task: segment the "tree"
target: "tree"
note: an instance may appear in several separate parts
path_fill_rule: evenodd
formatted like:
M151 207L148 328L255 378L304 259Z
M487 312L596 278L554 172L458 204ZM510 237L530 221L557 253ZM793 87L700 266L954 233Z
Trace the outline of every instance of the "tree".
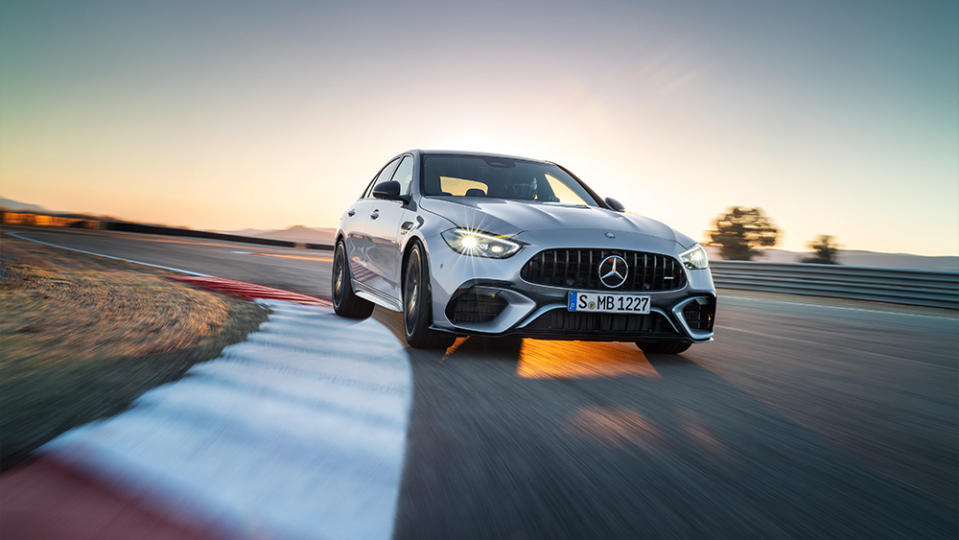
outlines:
M814 240L809 242L807 246L815 252L815 256L803 258L801 262L805 263L828 264L840 264L838 261L838 254L839 246L834 243L834 237L830 235L820 235Z
M730 260L748 260L762 252L754 248L761 247L770 247L776 244L779 236L779 231L760 208L748 208L735 206L728 209L726 213L715 218L713 222L713 230L707 232L710 238L709 245L719 246L722 258Z

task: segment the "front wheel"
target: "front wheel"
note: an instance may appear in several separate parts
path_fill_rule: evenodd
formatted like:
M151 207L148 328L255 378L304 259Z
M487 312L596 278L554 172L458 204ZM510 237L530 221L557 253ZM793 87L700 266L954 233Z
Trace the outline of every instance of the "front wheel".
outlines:
M432 323L431 297L429 285L429 271L425 253L422 245L417 242L412 247L406 260L403 275L403 315L406 340L411 347L428 349L439 348L444 349L452 345L455 339L453 335L433 330L429 328Z
M636 344L644 353L653 354L678 354L688 350L692 343L687 341L637 341Z
M344 317L364 319L369 317L373 312L374 304L357 296L353 289L343 240L336 243L332 273L332 292L334 309L337 314Z

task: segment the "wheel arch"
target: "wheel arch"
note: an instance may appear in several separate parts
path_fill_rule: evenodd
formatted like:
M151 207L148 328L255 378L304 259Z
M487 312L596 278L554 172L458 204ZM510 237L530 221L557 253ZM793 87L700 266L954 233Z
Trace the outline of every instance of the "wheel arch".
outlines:
M420 245L423 251L424 259L423 263L427 265L427 271L431 277L432 275L428 267L429 263L428 251L423 241L418 235L414 235L407 240L403 249L400 268L400 301L403 302L403 288L402 284L405 283L407 262L410 254L414 246L418 244ZM427 286L431 287L428 282Z

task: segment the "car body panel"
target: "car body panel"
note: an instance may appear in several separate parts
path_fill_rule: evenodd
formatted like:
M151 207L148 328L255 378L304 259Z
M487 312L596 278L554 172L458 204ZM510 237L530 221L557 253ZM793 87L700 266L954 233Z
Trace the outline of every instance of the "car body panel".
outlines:
M578 206L567 206L502 199L488 199L484 197L423 197L421 207L436 214L450 217L458 226L503 235L510 235L526 231L556 231L557 227L565 230L599 230L620 233L637 234L674 241L678 240L673 230L664 224L649 218L602 208Z
M360 296L393 310L402 311L401 294L403 257L412 241L420 242L426 254L432 299L433 329L461 334L493 335L520 334L540 315L554 309L565 309L570 289L527 282L521 276L522 268L533 255L545 249L586 249L631 250L667 255L677 259L681 253L697 245L692 239L653 219L604 207L573 206L480 197L420 196L421 154L462 154L488 156L484 154L412 150L404 153L416 157L409 202L362 198L348 208L355 210L353 217L344 212L337 231L337 239L345 238L354 288ZM685 269L686 284L675 290L649 292L652 313L662 314L685 340L696 342L711 341L713 332L698 332L689 328L680 312L689 300L701 296L715 298L716 290L709 269ZM460 254L449 247L440 234L454 226L506 236L523 244L523 248L509 258L497 259ZM469 287L494 290L508 301L507 307L491 322L454 324L447 315L446 309L458 291ZM377 220L369 219L374 210L379 210Z

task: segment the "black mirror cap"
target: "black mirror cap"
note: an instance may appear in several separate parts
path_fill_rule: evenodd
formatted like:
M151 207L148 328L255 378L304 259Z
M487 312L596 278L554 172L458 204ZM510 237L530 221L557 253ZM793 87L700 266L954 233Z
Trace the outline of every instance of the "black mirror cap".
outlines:
M398 181L387 181L375 185L372 192L373 197L378 199L393 200L402 200L400 193L401 187Z
M622 203L615 199L610 197L606 197L605 201L608 207L613 210L619 212L625 212L625 208Z

